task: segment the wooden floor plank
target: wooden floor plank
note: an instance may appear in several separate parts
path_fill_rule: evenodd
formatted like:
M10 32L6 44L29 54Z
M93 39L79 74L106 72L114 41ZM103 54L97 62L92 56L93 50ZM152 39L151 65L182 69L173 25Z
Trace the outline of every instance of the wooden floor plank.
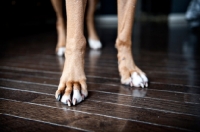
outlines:
M59 71L50 71L49 69L49 71L45 69L46 70L40 69L31 69L15 67L10 67L0 66L0 70L3 71L8 71L19 72L17 71L26 72L32 72L32 74L37 74L39 72L40 74L43 73L51 75L54 74L59 76L61 75L61 71L57 70ZM159 76L160 78L160 75L162 79L167 79L165 80L169 79L180 80L184 81L188 79L187 78L191 77L190 75L186 75L179 73L177 74L173 73L173 74L169 72L168 73L164 72L161 72L157 71L155 72L149 72L149 73L147 72L150 78L154 78L155 76ZM93 77L106 78L110 78L119 80L119 76L118 72L116 73L111 72L107 73L109 72L103 73L105 72L100 72L93 70L89 69L91 70L86 70L86 73L88 77ZM198 78L198 75L192 75L192 77L197 78ZM150 83L154 83L156 82L152 82Z
M38 131L43 132L50 131L69 132L80 132L84 130L72 129L74 128L65 127L60 125L60 126L56 124L50 123L39 121L29 119L25 118L18 117L10 115L0 114L0 120L1 118L0 125L0 131L3 132L9 131L16 132L28 132L26 131L33 132Z
M0 108L0 112L3 113L26 118L29 118L33 120L38 120L50 122L65 126L79 128L85 130L94 131L92 130L99 131L130 131L134 129L134 131L155 131L153 132L160 131L181 131L181 130L173 128L168 128L161 126L156 126L149 124L147 124L125 120L103 116L85 113L81 112L71 111L63 109L57 109L53 107L49 107L36 105L32 104L13 101L7 100L2 100L1 98L0 103L1 104ZM47 107L48 108L48 112L46 112Z
M174 72L163 72L158 69L158 71L150 72L147 71L149 77L154 78L158 76L162 78L170 79L187 80L188 78L188 77L192 76L197 78L200 77L200 75L195 73L191 75L190 74L186 74L182 72L178 72L177 74ZM93 64L86 67L86 71L88 75L92 74L92 73L96 75L97 76L107 77L112 78L119 78L119 75L117 69L117 65L113 67L106 66L106 69L103 69L109 72L97 72L102 68L101 64L99 67L96 67L97 64L96 63L94 68L93 66L94 64ZM50 66L54 69L59 69L56 71L54 71L56 73L60 73L62 70L63 65L59 66L61 65L57 64L52 66L50 62L49 64L45 65L48 67ZM13 69L17 70L17 67L15 66L16 63L11 62L8 64L15 65L6 68L7 67L0 66L0 67L2 70L11 69L9 70ZM34 63L32 64L27 63L29 64L24 63L27 60L23 61L24 64L22 65L31 65L31 66L35 65ZM44 60L42 60L42 63L38 62L38 64L44 67L46 66L43 66ZM109 71L111 69L115 69L115 72ZM42 71L46 71L48 70L39 70ZM32 69L28 69L26 70L30 70ZM105 67L105 66L106 65L102 66ZM34 66L37 67L39 66ZM61 67L60 69L58 68ZM98 68L100 69L95 69ZM108 76L111 75L113 76ZM2 63L4 63L3 61ZM18 69L20 69L19 67ZM48 71L51 71L52 72L51 70ZM197 79L196 81L198 81ZM114 73L116 74L113 74ZM164 75L166 76L163 76Z
M155 66L163 66L163 64L170 64L169 68L173 66L176 67L184 68L179 65L176 64L179 64L183 65L185 64L192 67L197 67L193 65L189 65L187 62L188 60L186 59L190 59L190 62L200 63L200 57L196 56L192 56L188 57L184 55L175 54L177 55L162 53L164 54L156 53L156 54L150 51L151 52L145 51L142 52L138 54L133 53L134 57L134 58L138 63L142 63L141 62L145 64L152 65L151 61L152 62L157 62L159 61L161 63L152 64ZM29 60L26 62L32 62L36 61L40 62L40 61L45 59L47 61L42 63L51 62L62 58L55 56L53 52L52 51L51 55L47 54L23 54L23 50L20 55L20 53L6 53L2 51L0 54L2 56L4 56L4 58L2 58L2 62L4 60L8 61L11 60L15 61L14 60L13 56L15 56L15 59L18 60L25 60L23 61ZM101 50L102 51L93 51L89 49L86 50L85 60L86 62L87 63L92 61L91 57L90 52L99 53L101 54L95 59L102 63L99 64L101 65L107 65L108 63L108 67L111 64L117 65L117 53L116 49L111 49L107 50L108 48L107 46L106 48ZM26 48L24 51L27 50ZM53 65L52 63L49 64ZM64 58L61 59L65 60L64 59Z
M200 87L180 85L168 84L156 83L152 83L151 81L151 84L150 89L166 91L174 91L188 93L200 94L200 89L199 89ZM10 68L5 68L1 69L0 67L0 72L10 72L15 73L26 74L31 75L37 77L45 77L57 79L60 77L61 73L62 72L56 72L41 70L22 69L20 68L12 68L8 67ZM102 77L96 76L97 75L98 75L96 72L94 76L88 75L88 77L99 78L108 78L103 76ZM114 78L112 77L108 77L112 79ZM114 79L116 80L115 77ZM118 78L117 80L119 80Z
M27 63L26 60L20 60L24 63L17 62L7 61L2 61L2 64L10 66L15 66L22 67L22 68L27 66L27 68L35 68L33 67L40 69L44 69L45 66L46 70L48 67L48 70L55 71L55 70L60 71L58 68L61 67L63 67L64 59L63 60L58 58L56 60L56 57L53 61L57 62L55 63L56 65L50 63L52 62L47 62L43 60L41 60L42 63L36 61L38 60L30 61L30 63ZM144 64L142 64L138 63L140 64L139 66L145 71L157 72L156 71L167 73L170 72L176 74L182 74L184 73L186 75L191 73L192 69L195 69L195 75L199 75L199 67L193 67L185 65L184 67L167 67L167 68L160 66L155 66L150 65L144 66ZM104 66L104 67L103 69L111 73L114 72L118 72L117 65L117 63L112 66L107 65L100 65L98 65L103 63L98 61L96 62L86 62L85 69L87 70L92 68L94 70L99 71L97 70L102 70L102 66ZM105 66L107 67L105 69ZM165 65L167 64L162 64ZM155 63L157 63L156 61ZM181 65L180 63L179 65ZM38 63L35 63L36 62ZM45 64L46 63L48 64Z
M49 74L45 75L43 72L42 75L38 75L34 76L34 74L29 74L29 72L20 72L22 73L16 72L0 72L0 76L3 78L8 79L14 79L24 81L28 81L33 82L32 80L36 79L35 80L34 82L39 83L45 83L43 82L50 84L57 85L58 81L59 83L58 76L60 76L56 74L55 76L53 75L50 76ZM170 91L171 93L170 99L171 98L173 101L173 98L177 98L183 100L183 98L185 102L190 102L190 97L192 101L193 100L191 96L194 96L192 97L197 99L193 99L197 101L196 103L200 102L199 101L199 97L198 92L199 94L199 89L197 88L190 88L184 87L184 89L187 89L187 94L188 92L189 91L193 91L194 95L186 94L188 95L186 96L182 95L182 97L178 96L179 95L183 93L176 92L172 92L169 90L177 91L175 85L173 89L169 89L167 86L163 85L158 85L161 87L167 87L166 90L168 90L167 93L170 94ZM119 85L119 79L118 81L114 79L100 78L88 77L88 82L99 84L102 82L102 83L110 85ZM155 87L157 86L152 84L152 88L151 87L151 85L149 89L152 89L154 90L154 92L160 92L162 91L155 91ZM159 89L163 91L163 95L157 94L156 95L161 97L165 97L163 89ZM112 86L104 86L109 88L108 89L108 90L110 89L109 87L114 87ZM127 89L125 86L121 85L121 87L123 87ZM90 88L97 87L95 86L94 86ZM42 77L44 76L49 76L47 77ZM177 86L178 88L181 86ZM95 89L91 89L91 90L95 90ZM100 90L98 89L96 89L96 90ZM150 90L150 92L149 95L151 92ZM168 99L170 100L169 97ZM182 92L181 90L180 92ZM108 82L105 82L106 81Z
M144 98L128 96L124 95L107 93L94 91L89 91L89 95L88 100L94 100L98 101L114 103L118 104L131 106L135 107L139 107L149 109L155 109L153 110L172 112L185 114L190 115L195 115L199 116L200 114L200 104L194 104L179 102L170 101L166 100L160 100L152 98ZM23 85L16 89L31 90L38 92L42 92L54 95L56 88L56 87L47 88L49 87L47 86L38 86L38 88L35 87L37 87L35 84L33 88L31 88L30 82L29 84L28 82L27 87L23 88L22 89Z
M115 85L120 85L120 83L119 79L105 78L95 78L91 76L88 76L88 77L87 81L90 82L102 83L106 84ZM199 87L194 85L196 85L200 82L191 81L191 82L189 81L187 82L183 80L174 80L164 79L160 79L160 82L151 82L150 84L151 86L151 83L164 84L172 84L169 82L174 82L174 81L179 83L174 84L176 83L173 84L175 85L179 85L177 86L181 85L188 86L192 86ZM24 74L17 73L19 74L15 73L8 74L4 73L0 73L0 77L1 75L3 79L5 77L3 76L8 76L12 74L14 74L11 76L15 77L13 76L18 76L17 78L21 76L22 75ZM59 80L59 78L55 79L54 78L50 78L46 77L47 78L43 78L45 82L46 81L48 84L47 80L52 80L49 82L58 82ZM37 78L33 76L33 77L31 76L33 75L23 75L26 76L30 76L28 77ZM22 77L25 79L27 78ZM185 84L183 83L184 81L185 83ZM160 83L161 82L163 83Z
M8 99L26 102L33 103L40 105L50 106L56 108L65 109L73 111L90 113L93 114L104 115L109 117L116 118L133 121L145 122L148 124L159 124L164 126L177 127L182 129L195 130L200 130L200 126L198 125L200 122L200 117L184 115L185 114L177 114L160 111L156 111L147 109L130 107L131 106L120 105L101 102L88 100L83 103L80 104L76 107L68 107L68 106L56 101L54 98L54 95L48 95L37 93L28 92L15 90L1 89L0 90L0 97ZM115 108L115 112L111 111Z
M187 85L198 86L200 85L200 81L197 79L191 80L193 81L189 80L186 81L187 78L180 79L180 78L173 79L169 78L155 77L151 77L152 74L149 74L149 79L150 77L151 82L160 82L168 84L174 83L172 84L178 84ZM48 68L44 66L40 66L35 64L33 65L28 65L21 63L14 65L16 64L10 63L5 65L7 65L7 66L11 67L15 66L14 67L24 68L40 70L46 70L56 72L61 72L62 70L61 66L60 69L52 67L49 66ZM113 70L108 69L104 69L104 72L101 72L101 74L107 73L111 73L115 75L117 79L118 76L119 78L119 74L117 69ZM181 70L175 69L174 71L170 69L166 70L163 71L167 72L177 72L177 70L178 70L179 73L184 73L191 74L191 72L187 71ZM97 71L100 71L100 69L94 69L96 68L89 69L91 68L87 69L86 67L85 71L86 69L86 74L91 72L93 73ZM151 69L147 70L153 72L158 70L161 71L162 71L162 69L154 68L155 69ZM195 73L196 74L199 74L197 70ZM193 72L191 76L192 78L194 73ZM145 69L144 70L145 72Z
M194 94L179 92L158 90L152 89L131 88L130 88L123 86L120 87L116 86L112 86L106 85L102 86L101 84L88 83L88 87L89 91L97 92L101 92L124 95L129 96L138 97L142 97L146 99L151 98L163 100L174 101L176 102L200 104L200 99L199 101L200 95L200 94ZM56 83L55 86L51 86L40 84L30 84L33 83L38 83L36 82L20 82L20 80L9 80L3 79L5 80L0 79L0 86L3 87L19 88L21 89L34 91L35 90L42 90L42 92L47 92L47 94L50 89L52 90L49 92L53 94L56 90L57 88ZM162 85L161 85L161 86L165 87ZM40 88L42 87L43 89ZM200 89L196 89L199 90L200 90Z
M144 89L140 88L132 88L121 84L117 64L117 51L114 47L117 34L117 28L97 28L101 40L104 45L102 49L94 51L87 47L85 57L85 69L89 91L89 95L85 101L76 106L70 107L56 101L54 94L57 88L62 71L65 58L55 56L56 38L56 30L52 28L52 31L32 32L28 30L23 34L10 35L1 40L0 51L0 131L150 131L154 132L159 131L200 131L200 61L199 46L194 46L199 43L200 33L195 33L188 30L187 27L171 27L166 23L144 23L136 21L135 25L139 24L133 33L133 54L135 62L147 75L149 79L149 87ZM196 42L190 40L195 37Z

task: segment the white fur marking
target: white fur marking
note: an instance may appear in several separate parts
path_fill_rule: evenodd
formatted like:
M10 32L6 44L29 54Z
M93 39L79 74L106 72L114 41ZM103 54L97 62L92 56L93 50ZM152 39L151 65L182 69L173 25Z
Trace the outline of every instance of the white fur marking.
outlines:
M133 72L135 73L132 73L131 78L132 76L132 82L135 87L141 87L139 86L144 87L144 84L142 84L143 82L142 78L139 76L137 72Z
M146 74L141 74L141 78L142 78L144 82L143 82L146 88L147 86L148 88L148 78L144 75Z
M71 99L70 95L66 96L67 95L63 95L61 101L62 103L67 104L68 104L69 107L69 102L67 101L71 100Z
M63 56L65 53L65 47L60 47L57 52L58 57L59 56Z
M71 102L69 100L68 102L68 106L71 106Z
M148 82L147 83L146 81L145 86L148 87Z
M101 42L98 40L88 39L88 41L90 48L95 49L100 49L102 46Z
M74 98L73 101L73 105L76 105L76 98Z
M144 82L148 82L148 81L147 77L143 74L141 74L141 76Z
M74 106L76 103L80 103L83 99L81 95L79 90L73 90L73 99L72 98L73 102ZM75 100L76 98L76 101L73 100Z
M144 88L144 84L142 83L140 83L140 85L143 89Z

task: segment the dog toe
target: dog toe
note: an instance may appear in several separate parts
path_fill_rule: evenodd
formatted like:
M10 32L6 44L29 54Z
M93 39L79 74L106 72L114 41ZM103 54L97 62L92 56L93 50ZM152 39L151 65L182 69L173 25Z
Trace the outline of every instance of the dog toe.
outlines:
M129 85L132 87L132 86L136 87L140 87L145 88L143 87L148 87L148 80L145 74L143 73L140 74L139 72L133 72L130 77L126 78L128 79L123 79L121 80L122 84Z
M131 76L131 79L133 86L138 87L143 87L141 88L148 87L148 80L144 73L138 74L140 73L134 72L133 72Z
M82 95L81 95L79 90L73 90L73 100L72 98L73 102L73 105L75 105L81 102L83 99Z
M57 97L57 99L56 97L57 101L60 101L62 97L62 96L61 92Z
M61 102L65 104L68 104L68 106L71 106L71 99L70 95L65 95L67 94L63 95L62 99L61 97Z

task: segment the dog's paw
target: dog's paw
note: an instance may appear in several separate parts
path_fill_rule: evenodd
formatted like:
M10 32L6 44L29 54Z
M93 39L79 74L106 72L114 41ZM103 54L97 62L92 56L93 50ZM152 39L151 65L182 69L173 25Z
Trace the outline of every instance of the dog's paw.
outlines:
M131 47L129 46L124 46L123 43L121 44L117 44L116 46L118 50L118 67L121 77L121 83L127 85L138 87L143 87L141 88L148 87L148 79L143 71L138 68L135 64L133 60L132 52L131 51Z
M86 82L86 79L84 71L84 53L81 51L72 51L68 49L68 51L66 51L65 62L63 71L58 88L58 89L55 94L55 98L65 104L68 104L68 106L75 105L81 102L86 98L88 94Z
M99 40L89 39L88 38L88 42L91 49L96 49L94 50L102 48L102 45L100 41Z
M145 73L139 69L136 65L135 66L133 62L131 66L129 63L129 65L126 63L130 61L124 60L119 66L119 70L121 77L121 83L126 85L130 85L132 88L132 86L136 87L140 87L145 88L143 87L148 87L148 78L147 78Z
M70 83L72 82L67 83L67 85L64 84L66 83L61 83L59 86L58 90L56 92L55 97L57 100L62 102L63 103L69 105L67 106L75 105L83 101L87 96L88 95L87 86L85 82L86 81L82 81L75 83Z
M65 52L65 47L59 47L56 51L57 56L64 56Z
M131 73L130 77L126 78L124 78L122 77L121 82L122 84L138 87L143 87L141 88L148 87L148 79L145 74L141 72L142 73L138 72L135 71Z

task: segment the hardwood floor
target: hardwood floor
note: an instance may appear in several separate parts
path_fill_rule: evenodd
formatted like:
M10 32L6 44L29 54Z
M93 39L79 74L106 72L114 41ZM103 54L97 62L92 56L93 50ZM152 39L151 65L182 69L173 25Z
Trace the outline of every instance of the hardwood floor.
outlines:
M57 101L54 96L61 74L64 62L64 57L57 57L54 52L56 41L56 33L54 25L35 29L31 27L29 31L23 28L20 32L14 31L10 36L6 35L1 41L0 50L0 131L113 131L111 132L120 131L168 131L200 131L200 74L199 32L189 30L186 26L175 25L170 26L165 23L157 23L147 22L149 23L135 22L133 37L133 53L136 64L146 73L150 81L148 88L137 88L121 85L117 65L116 49L114 47L116 35L117 27L97 27L97 30L104 46L101 51L96 51L90 50L87 46L85 60L85 70L87 77L87 81L89 92L88 98L77 106L69 107Z

